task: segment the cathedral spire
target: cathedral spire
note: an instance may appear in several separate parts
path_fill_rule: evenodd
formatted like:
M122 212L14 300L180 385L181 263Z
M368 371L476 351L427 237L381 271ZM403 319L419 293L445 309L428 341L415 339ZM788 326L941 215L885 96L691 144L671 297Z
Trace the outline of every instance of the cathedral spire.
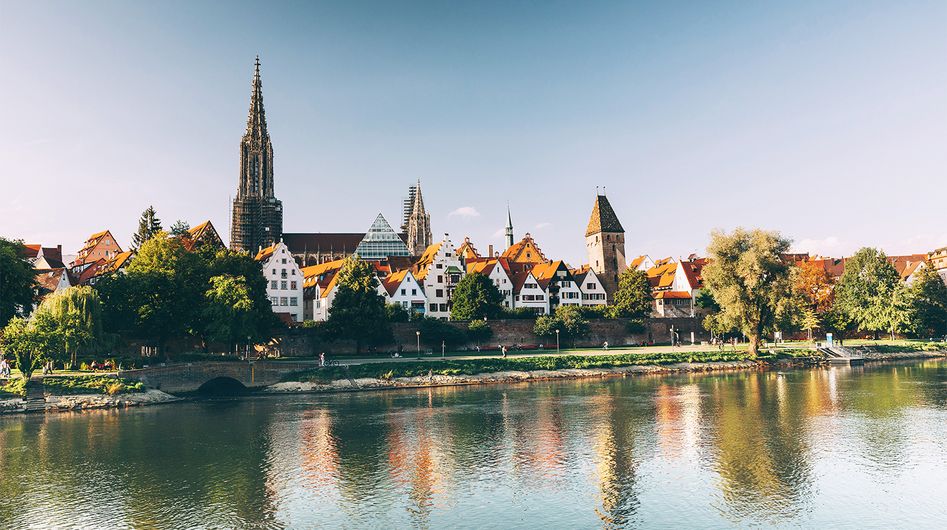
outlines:
M406 225L407 241L408 249L412 255L421 255L427 247L431 245L433 241L432 233L430 223L430 215L426 212L421 191L420 178L417 183L413 188L413 193L408 193L413 197Z
M249 137L262 141L268 137L262 91L262 84L260 72L260 64L259 55L256 55L255 66L251 84L251 96L246 135Z

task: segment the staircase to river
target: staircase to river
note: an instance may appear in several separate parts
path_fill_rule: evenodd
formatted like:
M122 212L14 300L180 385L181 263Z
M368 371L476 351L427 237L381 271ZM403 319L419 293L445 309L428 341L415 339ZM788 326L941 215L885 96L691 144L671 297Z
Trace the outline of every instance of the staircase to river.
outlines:
M24 410L27 412L45 412L46 405L45 396L45 390L41 379L30 381L26 388L26 395L24 401Z
M827 360L832 364L841 364L845 365L860 364L864 362L865 358L861 355L849 349L839 346L824 346L817 348L819 352L825 355Z

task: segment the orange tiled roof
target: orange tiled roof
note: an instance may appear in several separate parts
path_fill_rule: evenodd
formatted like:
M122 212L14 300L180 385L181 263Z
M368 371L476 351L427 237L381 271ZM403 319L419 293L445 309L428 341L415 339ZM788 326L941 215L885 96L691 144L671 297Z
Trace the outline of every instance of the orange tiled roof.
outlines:
M456 249L456 254L466 260L475 259L480 258L480 255L476 248L472 244L469 237L465 237L464 243Z
M415 278L418 282L422 282L427 275L431 264L432 264L437 253L440 249L442 243L438 242L427 247L419 260L415 264L412 269Z
M401 284L410 271L406 269L391 273L382 280L382 284L386 291L388 292L389 296L393 296L397 289Z
M503 252L502 257L514 263L542 263L548 261L539 247L528 232L523 239L510 247Z
M688 299L692 298L691 294L685 291L660 291L662 292L657 292L653 295L655 299Z
M255 258L256 261L263 261L271 256L275 250L279 243L275 244L260 250L259 251Z

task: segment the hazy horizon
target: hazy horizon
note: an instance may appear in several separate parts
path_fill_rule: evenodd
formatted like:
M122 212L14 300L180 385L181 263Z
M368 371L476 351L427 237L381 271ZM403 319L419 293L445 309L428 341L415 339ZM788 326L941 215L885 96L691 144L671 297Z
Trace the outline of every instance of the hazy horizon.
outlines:
M774 229L796 240L795 250L841 257L866 244L894 254L925 252L947 244L943 197L947 183L947 2L703 3L670 6L622 2L472 3L418 2L281 3L273 6L247 2L77 3L0 1L0 45L6 52L0 79L5 102L0 140L0 236L76 251L89 234L108 228L126 248L141 211L153 204L167 229L178 218L195 225L209 218L227 240L229 200L237 188L239 142L245 128L254 56L261 55L264 102L273 143L276 194L283 202L285 232L363 232L380 211L397 228L406 188L420 177L436 240L447 231L457 245L468 234L477 248L500 247L509 202L517 238L530 231L548 257L585 263L584 233L597 187L603 185L625 229L627 256L680 257L703 252L711 229L741 226Z

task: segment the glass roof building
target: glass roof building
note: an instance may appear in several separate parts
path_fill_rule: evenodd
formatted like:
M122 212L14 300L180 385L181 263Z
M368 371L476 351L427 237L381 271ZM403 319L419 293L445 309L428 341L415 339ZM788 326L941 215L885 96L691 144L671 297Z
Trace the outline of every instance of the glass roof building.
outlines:
M399 234L394 231L382 214L378 214L368 231L355 250L355 254L364 259L382 259L391 256L411 256L409 250Z

